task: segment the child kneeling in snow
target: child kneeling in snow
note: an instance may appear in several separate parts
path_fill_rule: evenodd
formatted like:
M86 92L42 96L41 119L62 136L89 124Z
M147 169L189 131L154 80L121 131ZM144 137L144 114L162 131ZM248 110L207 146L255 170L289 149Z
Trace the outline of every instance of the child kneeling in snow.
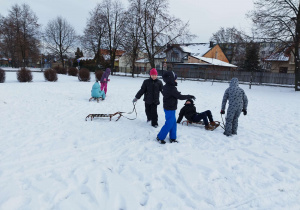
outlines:
M180 123L184 116L188 121L195 122L200 122L202 119L206 127L204 128L207 130L213 130L215 125L216 125L214 121L210 110L208 110L204 112L198 113L196 112L196 108L194 105L193 100L189 99L185 102L185 103L184 107L180 110L179 116L177 120L177 123ZM209 119L209 123L208 121Z
M92 98L90 98L90 102L93 98L98 101L101 97L102 100L105 100L105 92L100 89L100 85L98 81L97 79L93 86L91 92L91 94Z

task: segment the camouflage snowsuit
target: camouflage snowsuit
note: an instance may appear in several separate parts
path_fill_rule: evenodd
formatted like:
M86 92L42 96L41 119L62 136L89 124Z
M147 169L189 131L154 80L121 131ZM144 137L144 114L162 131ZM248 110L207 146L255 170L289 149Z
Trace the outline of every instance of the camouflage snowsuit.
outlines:
M243 89L238 86L239 85L238 80L237 78L232 78L231 82L230 83L230 87L226 89L226 90L223 97L222 104L222 110L225 110L227 100L229 100L229 105L227 111L226 121L225 130L224 134L228 136L228 135L237 134L238 123L238 119L242 111L242 109L247 110L248 100L246 95Z

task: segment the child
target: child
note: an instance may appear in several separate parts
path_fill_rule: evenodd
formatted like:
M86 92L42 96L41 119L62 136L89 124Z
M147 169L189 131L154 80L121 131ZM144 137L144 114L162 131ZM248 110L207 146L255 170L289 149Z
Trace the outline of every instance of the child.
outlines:
M162 90L163 85L161 81L157 78L158 74L156 69L154 68L150 70L150 78L145 80L144 81L142 85L140 90L137 93L133 101L134 102L141 98L142 95L144 95L145 106L145 110L147 118L147 122L151 121L151 125L156 128L158 127L158 122L157 107L160 103L159 99L160 93Z
M225 114L225 110L224 112L226 105L228 99L229 103L229 106L227 110L226 122L225 127L225 131L223 134L227 136L236 135L237 133L238 123L238 119L242 111L244 115L247 115L247 110L248 100L246 95L243 89L238 86L239 85L238 80L237 78L232 78L231 82L230 83L230 87L226 89L226 90L223 97L221 110L221 114Z
M188 121L195 122L200 122L202 119L206 127L204 128L207 130L213 130L215 125L216 125L214 121L210 110L208 110L204 112L198 113L196 112L196 108L194 105L193 100L189 99L185 102L185 106L180 110L179 116L177 120L177 123L180 123L184 115ZM208 121L209 118L209 122ZM210 124L208 123L210 122Z
M108 81L109 81L111 80L107 78L109 77L111 71L108 67L103 74L100 81L101 83L101 88L102 92L104 89L105 95L107 92L107 85Z
M105 95L104 91L100 90L100 86L98 82L98 81L97 79L93 86L91 92L92 99L91 97L90 100L88 101L90 101L94 98L95 100L96 98L98 102L101 97L103 101L104 99L105 101Z
M176 137L177 139L177 126L175 112L176 112L178 100L195 99L195 97L191 95L181 95L180 91L179 93L176 87L177 85L176 78L177 80L177 75L175 75L173 71L168 71L164 73L163 77L163 81L166 83L163 87L163 104L165 115L166 120L164 125L160 131L157 136L157 140L162 144L163 144L167 143L164 141L169 132L170 142L177 142Z

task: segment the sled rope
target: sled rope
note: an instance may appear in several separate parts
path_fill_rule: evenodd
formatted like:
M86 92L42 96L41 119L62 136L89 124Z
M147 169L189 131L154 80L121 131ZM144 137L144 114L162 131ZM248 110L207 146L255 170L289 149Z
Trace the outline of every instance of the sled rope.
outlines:
M222 125L220 125L225 130L225 124L224 124L223 118L221 113L222 123L223 123L223 126ZM224 126L224 127L223 127Z
M135 112L136 116L135 118L129 118L123 115L122 116L127 119L130 120L135 120L137 117L137 112L135 107L136 103L137 102L133 102L133 110L131 112L125 113L128 114L133 114L131 113Z

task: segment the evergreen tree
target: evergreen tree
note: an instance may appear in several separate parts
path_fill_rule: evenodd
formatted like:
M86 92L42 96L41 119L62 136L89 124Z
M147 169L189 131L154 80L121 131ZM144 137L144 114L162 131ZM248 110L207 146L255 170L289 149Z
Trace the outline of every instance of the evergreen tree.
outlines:
M79 50L81 49L78 47L77 46L77 51L75 52L75 56L76 60L81 57L83 57L83 52Z
M253 72L260 71L259 60L259 44L252 42L251 42L247 44L246 49L246 58L244 64L244 70L247 71Z

